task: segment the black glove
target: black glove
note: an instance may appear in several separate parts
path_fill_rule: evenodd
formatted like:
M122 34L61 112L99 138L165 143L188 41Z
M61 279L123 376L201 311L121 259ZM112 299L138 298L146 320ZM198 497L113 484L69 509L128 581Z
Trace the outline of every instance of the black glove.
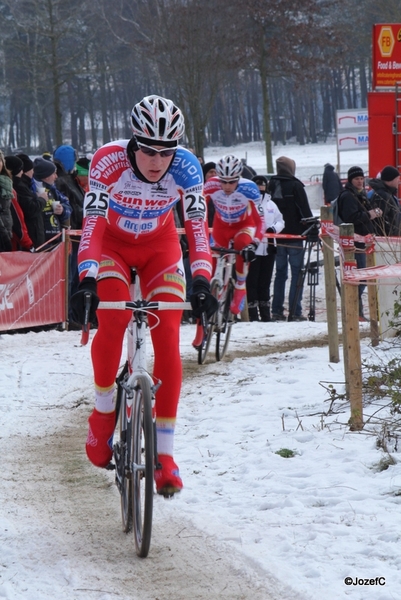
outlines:
M270 227L266 229L266 233L274 233L272 234L276 233L276 231L274 227Z
M216 311L218 307L218 301L210 292L210 285L204 276L197 276L193 279L192 292L190 300L193 311L194 318L200 318L204 311L209 319Z
M257 245L254 243L247 245L241 252L241 255L243 258L245 262L249 262L253 261L256 257L256 252Z
M85 325L85 314L88 309L88 322L92 323L96 323L96 312L99 302L99 298L97 294L97 286L96 279L92 277L86 277L79 283L78 290L75 294L73 294L70 300L70 304L73 320L81 325ZM89 305L86 304L86 294L89 294Z

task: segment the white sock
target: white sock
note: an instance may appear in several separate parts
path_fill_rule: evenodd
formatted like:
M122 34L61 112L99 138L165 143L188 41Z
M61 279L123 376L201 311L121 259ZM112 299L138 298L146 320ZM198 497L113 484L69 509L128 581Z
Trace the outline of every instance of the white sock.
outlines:
M109 390L103 390L95 389L95 407L99 412L104 413L109 413L115 410L114 397L114 386Z
M175 423L176 419L164 419L162 420L156 419L157 443L157 450L158 454L168 455L173 457L174 443L174 433Z

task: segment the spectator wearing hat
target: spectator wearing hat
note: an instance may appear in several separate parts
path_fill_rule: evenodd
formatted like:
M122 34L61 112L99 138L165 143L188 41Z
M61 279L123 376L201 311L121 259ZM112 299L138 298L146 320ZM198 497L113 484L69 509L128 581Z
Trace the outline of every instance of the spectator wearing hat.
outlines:
M302 314L302 301L303 289L300 280L301 272L303 268L305 251L302 239L277 239L276 272L274 282L272 310L272 316L274 320L287 320L284 314L284 307L286 284L290 268L291 278L288 293L288 319L298 321L307 320ZM304 185L295 175L296 165L294 160L284 155L276 159L277 175L270 177L268 190L281 213L285 223L284 234L301 236L306 228L301 219L313 217Z
M334 166L327 162L324 166L324 170L323 174L322 185L324 197L324 201L326 205L330 205L333 200L336 199L341 192L343 188L343 186L339 176L335 171Z
M255 251L256 256L255 260L250 263L246 283L249 321L271 321L270 306L270 289L276 254L276 244L275 239L264 238ZM285 225L283 217L276 204L271 200L271 196L267 192L268 184L268 180L265 176L257 175L253 179L260 191L261 195L261 202L259 206L263 212L265 231L267 233L280 233L283 229Z
M76 162L76 177L79 184L86 194L88 190L89 192L88 177L89 173L90 161L87 157L80 157Z
M18 202L22 210L29 237L33 245L36 249L43 245L45 241L43 217L42 211L47 202L47 196L44 192L38 193L32 189L32 176L29 175L30 171L23 173L24 163L18 156L5 156L6 166L12 176L13 186L16 193Z
M82 229L83 207L85 192L80 184L76 174L76 151L72 146L66 145L61 145L55 151L53 156L57 171L57 178L55 184L56 188L67 197L72 209L71 218L71 225L72 229Z
M212 161L202 164L202 169L204 177L205 184L210 178L217 176L216 163ZM208 196L207 208L208 214L208 225L210 229L213 225L214 212L215 212L213 203Z
M376 234L383 236L395 236L397 237L401 235L401 207L397 196L400 179L400 173L394 166L388 165L383 168L380 174L380 177L369 180L369 186L373 189L367 194L373 208L377 207L381 209L383 213L381 217L374 220Z
M22 210L18 202L16 193L13 187L12 173L7 169L3 152L0 149L0 227L5 226L7 232L2 232L0 236L1 237L0 244L3 248L3 251L10 250L33 250L33 244L28 234ZM11 246L7 243L8 248L4 248L4 240L10 238ZM10 223L11 225L11 237L10 234Z
M18 153L16 156L21 159L21 160L23 164L23 173L28 175L31 179L33 176L33 162L29 156L27 154L23 153Z
M243 169L241 175L243 178L251 180L253 179L253 177L257 175L256 171L251 166L247 165L246 160L247 159L241 159L241 161L243 165Z
M76 151L71 145L63 145L56 148L53 156L57 171L57 178L55 185L58 190L67 197L72 209L71 218L71 228L74 230L82 230L83 208L85 192L81 185L77 175L77 169L75 161L76 157ZM78 289L79 284L78 265L78 249L80 240L80 236L72 236L70 237L71 245L71 252L69 258L69 296L73 295ZM76 328L73 324L72 313L69 316L69 328Z
M353 166L348 170L347 181L341 194L338 199L338 210L339 216L344 223L352 223L354 226L354 232L360 236L364 236L375 233L375 226L374 221L383 215L381 208L374 208L371 204L365 190L365 177L363 169L358 166ZM355 242L355 257L358 268L366 268L366 261L365 244L360 242ZM361 283L358 288L359 292L359 315L360 321L366 321L363 312L362 294L366 286Z
M217 175L216 167L216 163L212 161L211 161L202 165L202 169L204 177L205 182L212 177L218 176Z
M35 181L44 185L47 200L45 205L42 210L43 216L44 231L46 244L45 249L48 250L53 248L61 241L60 237L53 239L61 232L62 228L68 228L70 224L71 207L66 197L56 188L54 184L57 178L56 165L51 161L41 158L35 158L33 173Z
M4 154L0 151L0 252L7 252L12 250L12 233L13 221L11 209L12 204L13 190L12 179L6 167Z

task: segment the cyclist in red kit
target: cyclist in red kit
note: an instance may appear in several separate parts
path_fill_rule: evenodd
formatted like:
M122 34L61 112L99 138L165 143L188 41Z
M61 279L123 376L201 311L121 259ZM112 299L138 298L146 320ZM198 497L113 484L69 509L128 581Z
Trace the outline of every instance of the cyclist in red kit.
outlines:
M233 155L226 155L219 160L216 166L217 176L211 178L205 183L204 190L208 203L213 202L215 212L213 222L213 239L217 246L228 247L232 242L234 249L241 251L236 260L236 280L234 294L230 309L233 314L239 314L245 306L246 294L246 278L248 270L247 263L255 259L257 248L264 235L264 225L260 191L254 182L241 177L243 166L241 160Z
M80 281L79 290L71 299L75 320L84 324L84 294L91 293L90 321L94 320L99 299L103 301L126 301L130 299L129 290L131 267L135 267L139 275L142 294L146 300L172 301L185 300L185 277L179 240L174 221L173 206L181 201L189 248L193 286L191 301L194 315L200 317L204 310L209 317L216 310L216 301L210 293L211 261L206 219L206 206L203 194L203 175L199 161L191 152L178 145L184 133L184 121L182 113L171 100L154 95L142 99L131 111L132 139L107 143L93 155L89 175L89 190L85 197L83 230L78 255ZM174 431L182 378L182 370L179 349L179 329L182 311L166 311L158 314L159 324L151 330L155 356L153 376L163 382L156 394L157 434L158 455L162 468L154 471L158 494L179 492L183 485L173 455ZM106 468L112 457L113 434L115 425L115 380L120 362L125 331L131 316L130 311L102 310L97 313L98 329L94 337L91 350L95 387L95 407L89 419L89 430L86 446L87 455L94 465Z

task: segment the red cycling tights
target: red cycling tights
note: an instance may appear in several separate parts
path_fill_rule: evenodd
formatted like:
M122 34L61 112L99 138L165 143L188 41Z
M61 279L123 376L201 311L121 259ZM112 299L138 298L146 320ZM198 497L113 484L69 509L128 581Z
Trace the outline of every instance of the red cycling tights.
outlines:
M151 330L151 334L155 357L153 374L156 381L160 379L162 383L156 394L156 410L158 418L175 418L180 394L182 375L182 369L179 348L179 330L182 311L161 311L156 314L160 320L159 324ZM93 341L91 350L95 384L99 388L110 388L115 381L122 356L122 350L125 331L131 316L130 311L112 310L97 310L98 328ZM129 300L129 290L124 282L116 278L99 280L98 285L98 292L100 299L110 301ZM154 300L177 301L177 296L165 293L155 295ZM150 316L149 321L150 327L154 325L155 319Z

